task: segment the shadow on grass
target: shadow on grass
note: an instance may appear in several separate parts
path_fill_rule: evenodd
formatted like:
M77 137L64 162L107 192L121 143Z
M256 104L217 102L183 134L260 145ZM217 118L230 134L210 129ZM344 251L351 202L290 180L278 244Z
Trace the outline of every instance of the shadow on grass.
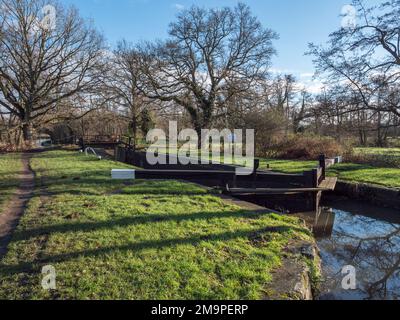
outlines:
M346 171L346 172L363 170L372 169L380 169L369 165L361 164L342 164L340 165L334 166L330 168L329 169L330 172L341 172Z
M15 176L17 180L18 178L18 176L23 174L26 173L22 170L9 170L6 172L1 172L0 175L0 183L1 181L4 177Z
M185 186L182 184L171 185L173 179L160 181L156 179L152 180L139 180L131 181L113 180L103 171L94 171L81 174L74 174L61 176L54 178L37 178L37 186L42 187L49 188L49 194L54 196L61 195L80 195L97 196L104 195L109 196L114 194L127 195L200 195L213 194L209 192L189 183L185 183L187 190L181 189ZM0 183L0 192L6 190L10 187L18 186L20 182L10 183L6 184ZM104 187L105 192L96 192L100 187ZM60 190L50 190L54 186L60 188ZM97 178L93 178L94 173L98 175ZM94 189L92 191L84 189Z
M64 151L60 148L56 149L50 150L45 150L42 152L36 152L35 158L38 159L42 160L51 159L66 159L70 158L76 160L76 156L82 155L83 154L78 151L67 151L60 153L53 152L51 151ZM48 153L50 152L52 152L52 153Z
M260 235L267 233L286 233L295 229L291 227L283 225L282 226L278 226L263 228L252 230L243 230L224 232L224 233L182 238L177 238L161 240L151 240L119 246L114 246L92 249L73 252L69 253L50 256L41 258L32 262L24 262L12 265L0 265L0 276L10 276L14 274L26 272L38 272L42 265L49 264L59 263L81 257L94 257L103 256L115 252L125 252L130 251L137 252L149 249L161 249L167 247L173 247L181 245L188 245L197 246L202 242L207 241L207 242L211 241L215 242L232 240L240 238L246 238L251 241L260 239Z
M0 195L4 193L2 192L8 192L10 188L12 188L19 187L21 183L20 182L20 181L4 183L4 185L0 180Z
M178 222L202 220L207 220L233 218L259 219L267 213L255 212L250 212L241 210L243 211L219 212L200 212L192 214L184 214L176 215L160 214L154 215L148 214L139 216L127 217L98 222L75 222L46 226L44 227L15 232L13 240L16 241L21 241L40 236L55 233L84 232L109 229L121 227L142 225L140 224L169 222L173 221ZM294 228L296 231L302 230Z

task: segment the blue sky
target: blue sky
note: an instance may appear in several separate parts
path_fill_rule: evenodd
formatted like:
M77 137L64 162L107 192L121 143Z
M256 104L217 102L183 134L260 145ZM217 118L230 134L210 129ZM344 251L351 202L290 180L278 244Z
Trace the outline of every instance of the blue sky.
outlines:
M241 0L250 6L254 14L258 16L263 25L276 31L280 36L280 40L274 43L279 55L273 59L273 70L294 73L300 80L305 82L310 81L310 75L313 71L311 57L303 56L309 42L324 43L327 39L329 34L341 26L340 14L344 5L349 4L352 0ZM168 25L174 18L178 11L194 4L209 7L233 6L238 2L234 0L102 0L61 0L66 4L72 4L79 8L82 16L93 20L95 24L106 36L111 45L124 38L129 41L148 40L166 37Z

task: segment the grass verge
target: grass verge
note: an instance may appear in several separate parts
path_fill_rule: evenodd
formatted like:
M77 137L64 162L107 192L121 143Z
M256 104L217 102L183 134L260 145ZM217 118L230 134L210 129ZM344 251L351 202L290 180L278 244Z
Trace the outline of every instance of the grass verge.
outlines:
M9 201L19 184L19 175L22 169L22 164L20 154L5 154L0 156L0 214L1 214L5 204Z

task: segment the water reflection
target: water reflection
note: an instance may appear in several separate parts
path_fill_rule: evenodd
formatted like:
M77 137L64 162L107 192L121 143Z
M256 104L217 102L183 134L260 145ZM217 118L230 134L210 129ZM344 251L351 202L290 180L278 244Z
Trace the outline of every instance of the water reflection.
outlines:
M325 280L321 289L320 299L367 299L380 300L387 299L396 300L400 298L400 212L368 205L363 203L341 199L337 199L326 202L326 208L322 208L316 213L307 213L301 215L313 229L320 249ZM344 265L353 265L357 271L357 290L346 291L342 289L341 283L344 276L340 273Z
M307 225L311 227L315 237L318 239L328 238L332 235L335 222L335 214L333 210L334 209L321 207L317 212L312 212L300 213L296 215L300 217L306 221Z

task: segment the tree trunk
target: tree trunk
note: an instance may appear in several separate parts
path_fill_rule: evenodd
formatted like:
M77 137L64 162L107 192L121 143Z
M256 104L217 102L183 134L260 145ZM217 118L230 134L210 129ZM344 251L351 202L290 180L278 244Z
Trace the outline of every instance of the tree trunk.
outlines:
M138 120L136 116L134 115L133 115L130 126L132 131L133 145L133 149L136 150L137 148L137 138L138 124Z
M198 150L201 150L202 148L203 143L207 143L207 141L203 141L202 132L202 126L198 122L194 122L193 125L194 125L194 129L196 132L198 136Z
M23 138L24 142L31 142L33 138L32 131L32 125L29 123L24 123L22 129L23 134Z

